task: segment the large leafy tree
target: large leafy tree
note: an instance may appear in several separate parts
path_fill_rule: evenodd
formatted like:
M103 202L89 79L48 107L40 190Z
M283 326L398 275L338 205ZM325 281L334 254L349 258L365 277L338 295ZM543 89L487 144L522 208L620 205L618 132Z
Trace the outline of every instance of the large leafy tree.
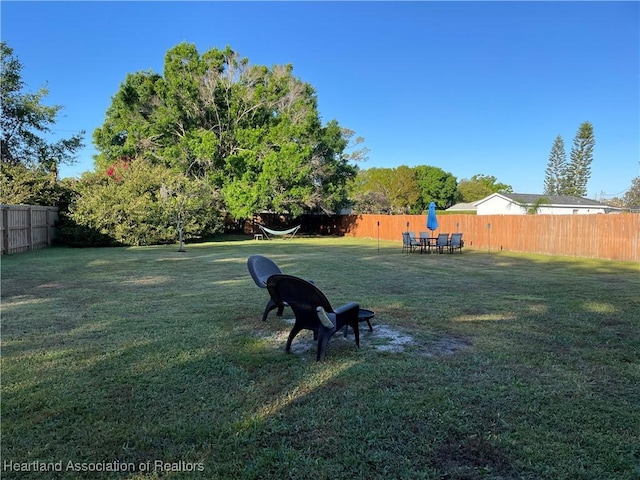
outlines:
M170 167L189 177L204 179L220 191L227 210L236 217L245 217L263 209L298 214L308 211L334 211L346 202L345 182L358 171L350 161L354 159L347 153L352 132L341 128L334 120L323 127L320 121L315 92L310 85L293 76L291 65L268 67L252 65L227 46L225 50L213 49L200 55L193 44L182 43L166 52L163 76L152 72L140 72L128 75L107 111L105 124L94 132L94 141L99 151L97 169L105 169L118 157L131 156Z
M179 244L179 251L184 251L184 245L185 237L191 234L201 234L206 226L211 232L215 231L216 224L211 221L218 212L214 209L217 203L217 194L212 190L210 185L201 179L189 179L185 174L173 174L167 176L167 182L161 185L159 194L161 211L165 220L169 222L171 226L170 230L175 228Z
M47 106L42 103L49 92L46 86L41 87L36 93L25 93L21 72L23 64L13 55L13 49L5 42L0 42L0 100L1 104L0 123L1 132L0 147L2 164L22 165L28 168L39 168L47 172L57 172L57 164L73 162L75 154L82 146L83 132L66 139L51 142L44 137L50 134L62 107L58 105Z
M395 169L394 174L390 176L390 183L393 193L392 200L395 211L409 213L420 197L418 185L413 169L406 166L400 166Z
M420 198L420 194L413 170L405 165L395 168L372 168L359 171L356 178L349 188L354 202L354 210L358 213L384 213L391 214L408 213Z
M430 202L435 202L438 207L443 209L454 203L457 193L457 183L455 177L438 167L422 165L414 167L401 166L396 168L372 168L359 171L355 179L350 186L350 192L354 205L354 210L358 213L422 213L426 211Z
M430 166L415 166L414 171L420 193L420 197L412 209L416 213L421 213L428 209L429 203L433 201L439 209L444 209L449 207L455 202L457 194L457 181L456 177L438 167Z
M511 186L498 182L495 176L476 174L470 179L464 179L460 181L457 188L460 201L465 203L478 201L494 193L502 192L507 193L513 193L513 190Z
M553 143L549 157L547 167L545 172L544 187L544 195L557 195L563 193L567 164L566 156L563 139L559 134Z
M68 192L58 181L58 164L73 162L77 151L82 147L83 131L69 138L51 142L45 138L51 131L61 107L57 105L47 106L42 103L48 92L46 86L33 93L24 93L25 84L21 77L22 65L6 42L0 42L0 203L52 205L58 205Z
M354 213L384 213L388 214L392 213L392 194L389 179L393 170L389 168L371 168L358 171L357 175L349 184L349 195L353 203Z
M624 207L637 209L640 208L640 176L633 179L631 186L624 195L622 199Z

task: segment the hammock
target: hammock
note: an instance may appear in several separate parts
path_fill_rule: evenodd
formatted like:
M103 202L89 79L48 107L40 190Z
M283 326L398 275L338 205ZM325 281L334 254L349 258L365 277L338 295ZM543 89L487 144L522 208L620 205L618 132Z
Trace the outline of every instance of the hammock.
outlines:
M281 231L270 229L261 225L258 225L267 239L271 239L268 234L279 236L290 235L293 237L297 232L301 226L301 225L292 228L287 230Z

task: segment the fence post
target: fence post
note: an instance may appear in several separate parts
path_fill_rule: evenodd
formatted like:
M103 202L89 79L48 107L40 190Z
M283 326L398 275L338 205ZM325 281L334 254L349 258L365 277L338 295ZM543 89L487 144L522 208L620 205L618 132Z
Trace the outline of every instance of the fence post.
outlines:
M46 227L46 240L47 246L51 246L51 242L50 227L49 228L50 222L50 211L48 207L47 207L45 211Z
M32 222L33 214L33 207L29 206L27 210L27 224L29 235L28 234L29 241L28 250L34 250L34 245L33 224L33 220Z
M8 218L9 206L1 206L2 214L2 254L8 254L9 250L9 233Z

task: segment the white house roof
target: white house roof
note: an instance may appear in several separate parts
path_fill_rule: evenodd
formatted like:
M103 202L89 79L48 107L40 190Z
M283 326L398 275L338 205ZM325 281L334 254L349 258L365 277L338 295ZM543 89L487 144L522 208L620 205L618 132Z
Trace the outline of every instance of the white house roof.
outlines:
M625 210L607 205L591 199L571 196L512 193L494 193L474 203L476 204L478 214L526 214L527 209L534 207L542 214L571 214L580 213L584 214L605 213L619 213Z
M476 202L475 205L479 205L495 197L501 197L516 204L527 205L532 205L539 201L549 206L578 207L590 207L613 208L591 199L570 196L533 194L507 193L494 193Z
M476 211L476 206L475 202L473 203L458 203L446 209L448 211Z

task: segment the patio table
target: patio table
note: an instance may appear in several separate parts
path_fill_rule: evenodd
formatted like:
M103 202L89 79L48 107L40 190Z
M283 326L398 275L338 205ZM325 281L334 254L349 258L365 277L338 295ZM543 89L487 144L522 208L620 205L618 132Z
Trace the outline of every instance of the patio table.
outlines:
M372 333L373 329L371 323L370 324L371 319L375 316L375 312L365 309L360 308L358 314L358 322L362 322L366 321L370 330ZM344 330L344 337L346 337L348 332L348 325L345 325Z
M420 252L423 253L431 253L431 248L436 246L437 237L420 237L416 239L416 240L420 242Z

